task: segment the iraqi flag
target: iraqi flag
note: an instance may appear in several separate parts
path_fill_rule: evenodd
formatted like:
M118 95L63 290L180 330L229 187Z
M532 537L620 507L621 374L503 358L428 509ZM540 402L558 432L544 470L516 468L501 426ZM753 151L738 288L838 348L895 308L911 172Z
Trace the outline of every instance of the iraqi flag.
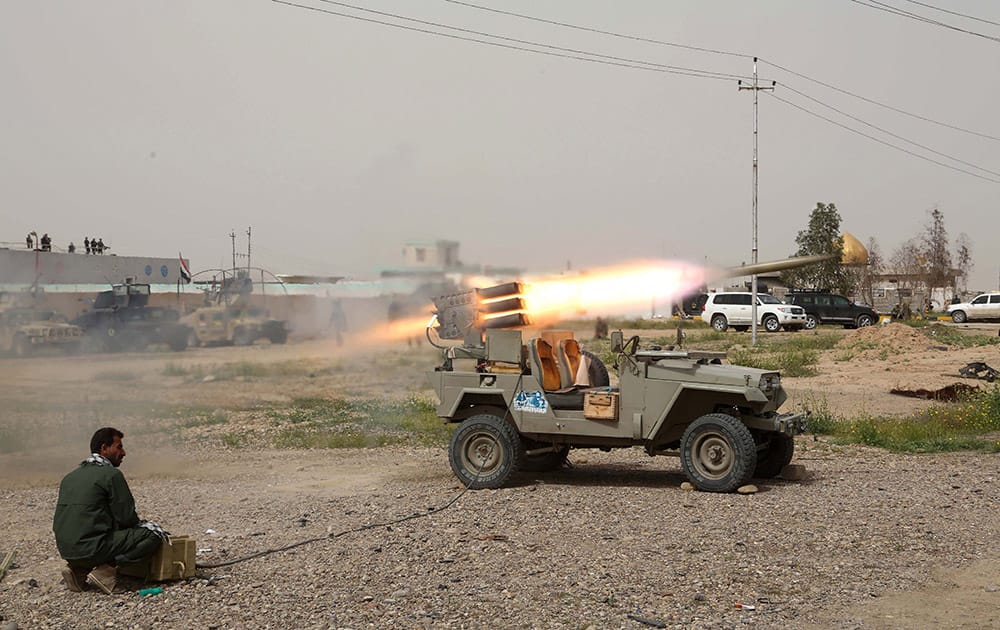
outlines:
M188 265L179 252L179 268L180 278L186 283L190 283L192 279L192 276Z

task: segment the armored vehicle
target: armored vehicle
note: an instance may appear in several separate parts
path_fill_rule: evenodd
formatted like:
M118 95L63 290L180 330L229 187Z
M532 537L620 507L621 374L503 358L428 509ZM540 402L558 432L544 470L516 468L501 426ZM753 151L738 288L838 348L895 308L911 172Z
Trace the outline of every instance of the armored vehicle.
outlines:
M219 344L243 346L250 345L259 339L268 339L271 343L282 344L287 341L288 333L285 321L270 318L266 310L248 306L233 305L202 307L184 317L182 321L192 329L189 338L190 345L208 345Z
M14 308L4 309L0 314L0 351L22 357L28 356L43 348L57 348L70 352L75 351L79 348L83 333L80 328L67 322L65 317L53 311L47 311L30 308Z
M174 351L181 351L186 349L191 332L191 328L179 322L180 316L175 309L148 306L151 287L147 284L127 283L113 285L112 289L98 293L90 310L77 317L73 322L85 331L83 342L85 348L90 351L141 351L151 345L164 344Z
M543 471L560 467L570 449L642 447L649 455L678 454L684 474L697 489L729 493L753 478L775 477L793 459L794 436L806 428L803 414L778 412L787 397L778 372L724 364L725 353L641 348L638 336L625 340L621 331L611 333L611 350L616 362L617 383L612 384L601 359L582 350L569 331L545 331L525 339L524 330L529 323L517 282L481 290L474 290L435 299L436 317L428 327L441 339L464 339L461 346L436 345L443 350L443 362L429 376L438 398L437 413L447 423L459 423L450 440L449 461L456 476L470 488L496 488L505 484L516 471Z

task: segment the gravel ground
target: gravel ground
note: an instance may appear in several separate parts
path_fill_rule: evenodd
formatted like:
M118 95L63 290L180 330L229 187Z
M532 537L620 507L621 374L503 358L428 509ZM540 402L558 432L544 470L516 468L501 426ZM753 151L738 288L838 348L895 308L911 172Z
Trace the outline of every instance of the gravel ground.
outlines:
M796 460L810 471L804 482L763 482L755 495L698 493L679 490L683 477L675 458L648 458L640 451L573 451L572 468L542 477L525 477L511 488L464 492L452 475L443 449L381 449L374 451L237 451L206 455L202 449L161 454L137 435L124 465L142 516L198 538L201 562L220 561L314 537L428 511L458 497L450 507L429 516L319 542L220 569L201 569L197 578L167 584L161 596L139 597L140 581L122 581L115 595L68 593L59 578L60 563L50 530L59 472L0 482L0 550L18 549L18 565L0 584L2 623L33 628L644 628L635 616L670 628L920 627L928 621L887 615L878 602L917 589L941 569L978 569L986 583L964 584L967 602L951 627L995 627L1000 624L996 541L1000 539L1000 459L994 454L896 455L862 447L840 447L799 437ZM158 457L171 474L142 467ZM919 596L926 604L947 590ZM756 610L738 609L736 603L755 604Z

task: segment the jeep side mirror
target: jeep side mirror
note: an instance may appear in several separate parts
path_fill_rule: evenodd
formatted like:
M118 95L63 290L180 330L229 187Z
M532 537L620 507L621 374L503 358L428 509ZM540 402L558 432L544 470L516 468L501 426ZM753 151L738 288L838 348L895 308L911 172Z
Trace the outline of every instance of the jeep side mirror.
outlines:
M621 330L610 332L611 352L614 353L621 353L623 350L623 334Z

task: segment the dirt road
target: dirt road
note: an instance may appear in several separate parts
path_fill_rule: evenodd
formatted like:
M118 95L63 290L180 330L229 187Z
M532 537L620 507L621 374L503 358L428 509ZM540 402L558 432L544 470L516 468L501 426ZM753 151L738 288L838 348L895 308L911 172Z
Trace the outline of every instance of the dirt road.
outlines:
M200 349L183 353L0 360L0 550L17 549L19 565L0 582L0 616L22 628L114 627L127 628L481 628L642 628L641 618L671 627L933 627L978 628L1000 626L1000 560L994 542L1000 538L1000 458L995 454L902 455L799 437L796 458L811 471L806 481L769 481L754 495L720 495L680 491L682 474L675 458L649 458L639 451L573 451L572 468L544 476L523 476L511 488L464 493L450 472L443 447L317 450L229 447L212 433L228 423L188 425L180 412L281 404L312 396L428 393L422 372L435 362L430 350L398 347L338 349L331 344L307 342L278 347ZM202 563L223 561L295 542L379 523L376 527L218 569L204 569L191 581L167 584L163 594L145 599L136 593L142 584L128 581L112 598L95 593L67 594L58 577L60 562L49 530L58 479L86 455L86 441L93 429L107 423L125 430L128 455L123 466L143 516L159 521L171 531L196 535ZM998 365L995 346L985 350L905 349L889 360L831 349L821 358L821 376L787 380L795 399L823 395L838 411L853 405L902 411L928 403L888 396L886 386L947 384L952 366L977 357ZM261 431L275 419L261 414Z

